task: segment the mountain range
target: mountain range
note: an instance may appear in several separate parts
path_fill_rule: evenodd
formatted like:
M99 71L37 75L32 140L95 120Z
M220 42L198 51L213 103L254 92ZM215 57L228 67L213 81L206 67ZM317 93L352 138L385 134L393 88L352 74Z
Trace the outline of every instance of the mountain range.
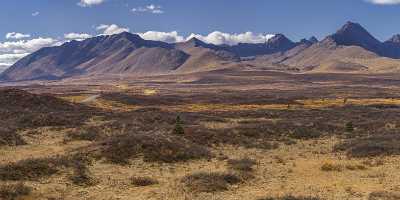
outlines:
M153 75L189 73L225 68L241 64L252 66L266 67L273 66L277 69L294 69L300 72L350 72L375 73L400 72L400 35L396 35L384 42L379 41L358 23L348 22L335 33L319 41L314 37L296 42L292 41L282 34L277 34L266 42L257 44L247 43L240 43L232 46L208 44L198 39L193 38L185 42L172 44L158 41L146 40L137 35L126 32L113 35L103 35L80 41L71 41L59 46L43 48L21 59L1 74L0 79L4 81L47 80L55 80L69 77L114 74L128 74L140 76L149 76Z

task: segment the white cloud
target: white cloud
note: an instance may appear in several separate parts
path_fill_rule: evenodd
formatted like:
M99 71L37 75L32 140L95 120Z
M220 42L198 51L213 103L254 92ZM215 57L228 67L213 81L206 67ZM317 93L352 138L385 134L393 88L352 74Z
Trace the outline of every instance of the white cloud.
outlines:
M92 37L92 35L84 33L66 33L68 34L64 34L64 38L68 40L78 40L78 41L86 39Z
M192 33L188 37L181 35L176 31L167 32L151 31L135 33L144 39L148 40L161 41L169 43L183 42L188 40L194 37L207 43L210 43L218 45L224 44L231 45L235 45L239 43L264 43L270 39L275 35L271 34L257 34L252 32L238 33L226 33L218 31L215 31L207 35L196 34ZM102 24L96 28L98 31L102 31L104 35L118 34L125 31L129 33L129 28L122 28L114 24L110 25L106 25Z
M19 54L0 54L0 64L4 66L10 66L16 62L18 60L30 54L28 53L23 53Z
M52 38L43 38L39 37L34 39L29 40L9 41L1 43L0 41L0 68L5 68L12 65L13 64L18 60L25 56L38 50L41 48L51 46L55 46L60 44L60 42Z
M218 45L225 44L231 45L235 45L239 43L263 43L271 38L275 35L271 34L265 34L267 35L260 34L256 34L252 32L248 32L236 34L225 33L217 31L215 31L207 35L193 34L193 33L186 39L190 39L194 37L207 43L210 43Z
M28 34L24 34L15 32L11 32L6 34L6 39L17 39L28 38L32 36Z
M131 9L131 11L135 13L142 12L146 12L156 14L162 14L165 12L162 10L162 6L158 5L151 4L149 5L148 5L144 7L140 7Z
M85 7L90 7L94 5L98 5L105 2L105 0L79 0L81 1L77 3L78 6Z
M0 53L26 53L35 51L43 47L55 45L58 41L52 38L44 38L40 37L35 39L27 40L23 40L8 42L0 43Z
M33 15L31 16L35 17L39 15L41 13L37 11L31 14Z
M215 31L207 35L196 34L192 33L187 37L181 35L176 31L168 32L149 31L141 33L135 33L144 39L149 40L161 41L171 43L179 42L183 42L189 40L194 37L207 43L210 43L218 45L224 44L231 45L235 45L239 43L263 43L274 37L274 34L256 34L252 32L248 32L235 34L225 33L219 31Z
M222 44L234 45L240 43L262 43L274 36L270 34L257 34L250 32L232 34L216 31L207 35L193 34L187 37L181 35L176 31L166 32L152 31L149 31L136 34L147 40L161 41L170 43L183 42L195 37L205 42L219 45ZM40 38L29 39L27 40L23 39L15 41L10 41L0 42L0 71L10 66L23 57L44 47L55 46L61 45L65 40L59 40L51 38L47 38L39 37ZM95 28L99 31L106 35L117 34L125 31L129 32L129 28L120 27L115 24L107 25L103 24ZM63 35L66 40L72 40L73 39L80 40L92 37L90 34L82 33L68 33ZM10 34L9 37L17 37L17 34Z
M374 4L383 5L391 5L400 4L400 0L366 0L366 1Z
M102 24L97 27L96 26L96 30L104 32L101 34L107 35L118 34L124 32L129 32L130 29L129 28L119 27L118 25L114 24L109 25L103 24Z
M0 63L0 73L7 69L9 66L12 66L7 63Z
M182 36L178 35L178 31L166 32L148 31L147 32L141 33L137 33L138 35L144 39L149 40L161 41L169 43L183 42L186 39Z

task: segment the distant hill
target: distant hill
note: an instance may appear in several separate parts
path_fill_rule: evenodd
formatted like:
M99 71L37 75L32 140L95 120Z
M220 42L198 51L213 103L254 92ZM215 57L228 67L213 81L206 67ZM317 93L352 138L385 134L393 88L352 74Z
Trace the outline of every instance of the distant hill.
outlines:
M295 54L283 57L275 58L276 62L284 66L296 67L304 71L325 72L366 72L375 73L398 72L400 71L400 60L396 60L400 55L400 46L396 36L384 43L381 42L375 38L359 24L351 22L348 22L334 34L328 36L321 41L299 51Z
M246 43L240 43L236 45L229 47L229 51L230 51L242 57L273 54L274 53L287 51L296 46L296 43L295 43L290 40L285 36L282 34L277 34L266 42L267 43L252 44Z
M222 67L227 63L237 62L241 60L236 54L231 52L225 47L205 43L201 41L196 38L192 38L186 42L176 44L175 47L180 50L184 52L190 56L186 62L177 69L178 72L195 72L209 70L218 69Z
M348 22L335 33L319 41L314 37L296 42L292 41L282 34L277 34L264 43L253 44L247 43L240 43L236 45L219 45L209 44L195 38L181 43L171 44L163 42L146 40L137 35L126 32L114 35L107 35L99 36L80 41L70 41L60 46L43 48L23 58L2 73L0 77L3 81L42 80L49 80L86 75L128 74L140 76L147 76L163 74L172 74L189 73L214 70L239 65L243 62L250 65L263 67L276 66L294 69L300 71L333 72L358 72L379 73L400 71L400 41L400 35L395 35L390 39L384 42L380 42L358 23Z
M207 44L195 38L183 43L169 44L164 42L145 40L137 35L126 32L114 35L99 36L81 41L74 41L68 42L60 46L43 48L23 58L2 73L0 79L7 81L38 80L51 80L83 75L122 74L131 74L141 76L176 73L186 73L211 70L217 69L231 65L240 61L240 56L248 56L264 54L268 54L281 51L285 51L295 46L295 44L282 35L277 35L266 43L260 44L241 44L233 46Z
M400 34L396 34L391 38L389 40L385 41L383 45L384 45L385 52L384 54L389 57L394 58L400 58Z
M360 24L351 22L347 22L342 28L338 30L335 34L329 36L324 40L332 40L335 44L339 45L348 46L358 46L370 51L377 53L378 53L382 51L382 45L380 41L379 41L370 34L367 30L363 28Z
M8 69L2 73L1 78L7 80L23 80L46 79L57 79L76 75L89 74L114 73L135 73L148 74L165 72L176 69L186 61L190 56L181 51L174 49L173 45L161 42L145 40L136 35L125 32L120 34L107 36L100 36L80 41L71 41L60 46L44 48L25 57L20 60Z

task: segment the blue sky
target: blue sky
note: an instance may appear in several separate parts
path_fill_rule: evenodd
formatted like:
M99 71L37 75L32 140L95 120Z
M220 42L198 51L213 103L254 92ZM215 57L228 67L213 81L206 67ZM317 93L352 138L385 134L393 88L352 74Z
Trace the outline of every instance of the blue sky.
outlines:
M57 45L69 39L78 39L105 33L111 34L116 32L128 30L135 33L142 33L146 39L157 39L171 42L185 40L191 33L210 42L220 43L251 42L258 42L262 36L270 37L264 34L282 33L295 41L315 35L320 39L334 32L347 21L359 22L380 40L385 40L396 33L400 33L400 0L1 0L0 5L0 67L12 64L18 58L43 46ZM209 36L213 31L220 31L220 33Z

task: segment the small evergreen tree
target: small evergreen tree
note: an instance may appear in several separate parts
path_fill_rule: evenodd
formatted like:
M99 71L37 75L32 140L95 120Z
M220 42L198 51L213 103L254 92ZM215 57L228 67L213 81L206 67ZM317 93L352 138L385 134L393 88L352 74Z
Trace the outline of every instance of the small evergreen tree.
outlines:
M173 133L178 135L182 135L184 134L184 130L182 121L179 115L178 115L176 119L175 126L173 132Z
M350 121L351 122L347 122L345 126L345 128L346 132L353 132L354 131L354 127L352 122Z

